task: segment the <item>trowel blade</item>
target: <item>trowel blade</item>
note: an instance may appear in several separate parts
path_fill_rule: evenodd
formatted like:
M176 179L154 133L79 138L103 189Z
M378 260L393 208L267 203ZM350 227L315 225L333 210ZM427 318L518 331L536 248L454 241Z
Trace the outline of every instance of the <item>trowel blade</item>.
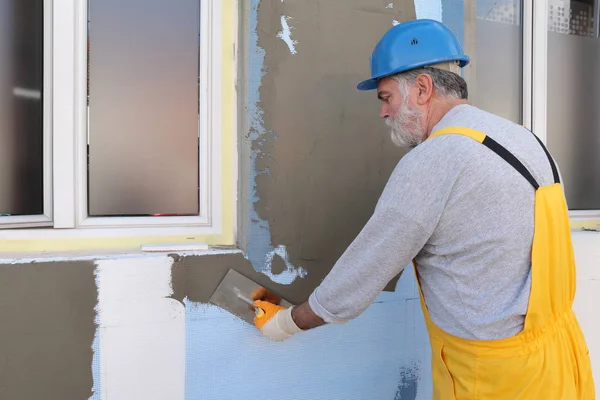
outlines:
M253 311L249 308L247 303L237 294L239 293L243 297L250 298L253 291L262 286L247 278L233 269L230 269L209 300L209 302L222 308L230 312L250 324L254 324L253 320L255 315ZM292 304L282 298L280 305L287 308Z

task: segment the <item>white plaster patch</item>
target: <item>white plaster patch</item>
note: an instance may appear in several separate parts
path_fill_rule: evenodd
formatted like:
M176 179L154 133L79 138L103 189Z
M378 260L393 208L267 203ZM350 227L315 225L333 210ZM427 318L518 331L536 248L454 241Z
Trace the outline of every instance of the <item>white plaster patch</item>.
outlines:
M97 261L96 278L99 293L97 309L99 326L101 399L183 400L185 395L185 310L183 304L168 297L172 295L171 276L172 258L165 255L161 257L126 258Z
M400 21L399 21L395 19L392 21L393 26L396 26L400 24Z
M393 9L394 7L394 3L389 3L386 7L386 9Z
M282 15L281 18L282 31L277 34L277 37L283 40L287 44L291 54L297 54L295 46L298 42L291 38L291 30L295 28L287 22L293 17L291 17Z
M290 262L288 252L286 246L280 245L274 249L268 253L267 253L265 261L265 267L261 272L269 277L273 281L280 284L288 285L294 282L298 278L302 278L307 275L307 271L300 266L296 267ZM273 260L276 255L280 257L285 262L286 268L281 274L274 274L272 271L272 266Z

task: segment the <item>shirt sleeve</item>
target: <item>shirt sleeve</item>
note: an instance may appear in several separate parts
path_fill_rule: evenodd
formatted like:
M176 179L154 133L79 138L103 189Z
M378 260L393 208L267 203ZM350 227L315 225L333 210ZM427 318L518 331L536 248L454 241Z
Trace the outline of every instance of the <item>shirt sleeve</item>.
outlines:
M460 171L458 160L447 155L446 137L440 137L420 145L402 159L392 174L380 198L373 214L362 230L338 260L330 272L309 298L309 304L312 310L327 323L344 323L358 316L372 303L388 282L404 269L421 250L434 231Z

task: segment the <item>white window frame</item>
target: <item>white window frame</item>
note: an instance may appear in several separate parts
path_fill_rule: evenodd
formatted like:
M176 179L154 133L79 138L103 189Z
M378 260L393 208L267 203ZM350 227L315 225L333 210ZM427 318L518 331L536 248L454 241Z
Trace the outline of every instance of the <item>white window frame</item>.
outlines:
M533 66L533 0L523 0L522 17L523 43L522 50L523 48L523 74L522 78L523 86L523 111L522 124L528 129L533 130L533 109L533 86L532 82Z
M532 21L531 34L531 40L532 46L530 50L532 59L531 66L532 70L531 75L531 89L532 93L531 102L531 122L533 131L545 145L547 140L547 55L548 5L546 1L538 1L528 0L527 3L531 13L530 17Z
M548 79L548 1L526 0L526 7L529 17L532 22L530 38L531 46L528 50L531 58L531 83L530 87L531 95L530 101L531 107L531 125L533 130L543 143L547 145L547 103ZM600 218L600 210L568 210L571 221L590 222L598 221Z
M44 216L0 217L0 239L80 237L183 235L193 234L197 235L220 234L222 230L222 155L221 133L222 129L222 6L220 1L200 0L200 85L199 146L200 214L196 216L134 217L89 217L87 212L87 22L88 0L44 0L45 43L44 56L45 61L44 78ZM10 228L49 226L55 229L10 229Z

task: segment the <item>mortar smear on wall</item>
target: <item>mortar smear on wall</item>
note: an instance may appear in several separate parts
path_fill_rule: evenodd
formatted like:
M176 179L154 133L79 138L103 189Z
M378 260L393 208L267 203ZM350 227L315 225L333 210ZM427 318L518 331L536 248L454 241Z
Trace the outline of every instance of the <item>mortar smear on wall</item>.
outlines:
M297 54L295 46L298 42L291 38L291 30L295 28L287 22L292 18L292 17L281 15L281 23L282 29L277 35L277 37L283 40L287 44L291 54Z
M250 12L249 58L251 65L249 69L248 84L249 97L248 102L249 133L248 138L253 148L251 152L251 180L249 242L245 256L252 264L255 270L264 273L277 283L290 284L297 278L306 276L306 270L300 266L293 265L288 259L286 245L274 246L271 241L269 222L261 218L256 211L256 205L259 201L257 177L263 175L270 176L268 168L257 170L257 164L259 160L270 157L270 155L263 152L262 147L267 140L272 141L278 139L272 131L265 129L263 118L264 113L260 105L259 92L263 76L267 73L264 66L265 50L258 45L258 7L261 0L252 0ZM282 26L281 39L287 42L292 54L296 53L295 47L296 42L291 40L291 28L286 21L288 17L282 16ZM283 274L273 274L271 270L274 255L279 255L285 261L286 269Z
M307 275L307 271L301 267L295 267L289 260L289 255L286 247L282 245L278 246L272 251L267 254L265 268L261 271L268 276L276 283L289 285L289 284L293 283L296 278L303 278ZM284 261L286 269L277 275L272 272L272 266L275 256L279 256Z

